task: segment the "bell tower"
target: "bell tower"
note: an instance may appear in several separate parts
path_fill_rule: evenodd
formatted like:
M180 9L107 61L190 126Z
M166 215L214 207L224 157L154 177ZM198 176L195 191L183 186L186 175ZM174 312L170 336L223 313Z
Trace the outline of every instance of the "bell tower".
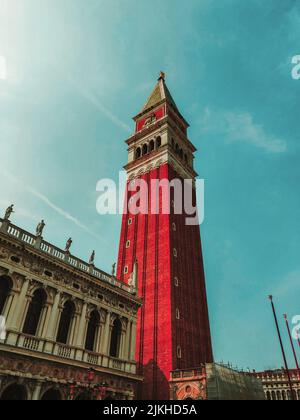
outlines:
M138 291L144 302L138 318L136 359L140 372L144 377L144 382L139 398L146 400L168 400L170 371L178 369L195 368L213 360L203 262L199 225L187 225L186 214L175 211L175 198L173 188L169 188L168 192L161 187L159 194L154 196L151 187L153 181L171 181L188 179L194 182L197 175L193 167L195 148L188 138L187 133L189 125L181 114L166 85L164 73L161 73L155 88L141 111L135 118L135 132L126 142L128 146L128 163L125 167L128 177L125 205L127 211L123 214L119 251L117 277L124 282L130 284L134 276L138 283ZM148 211L139 213L131 212L129 205L133 193L130 187L134 180L141 180L149 187L146 193L149 205ZM153 212L150 203L158 199L158 211ZM170 211L166 213L162 204L165 198L169 203ZM192 205L196 206L196 191L193 186L192 191Z

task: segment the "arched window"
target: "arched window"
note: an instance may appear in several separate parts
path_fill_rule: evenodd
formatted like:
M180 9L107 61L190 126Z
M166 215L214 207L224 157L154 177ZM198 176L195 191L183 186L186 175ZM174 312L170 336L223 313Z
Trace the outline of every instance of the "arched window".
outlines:
M1 315L4 311L6 302L9 295L11 291L12 287L12 281L9 277L5 276L1 276L0 279L0 313Z
M136 156L135 154L136 159L139 159L141 156L141 149L139 146L136 150Z
M91 313L90 320L89 320L87 332L85 345L85 349L93 352L97 350L96 347L97 334L99 330L100 317L98 312L96 310Z
M34 293L28 309L23 329L23 334L36 335L43 309L47 300L47 296L44 290L38 288Z
M295 389L293 389L293 397L296 402L297 399L297 393Z
M183 149L180 149L179 154L180 158L183 159Z
M174 148L175 146L175 142L173 137L171 140L172 147Z
M119 319L116 319L114 322L111 336L110 351L110 356L113 357L119 357L120 351L120 341L121 337L122 325Z
M179 154L179 146L176 142L175 150L176 154Z
M181 346L177 346L177 358L180 359L182 358L182 355Z
M20 401L27 400L27 393L26 389L23 385L13 384L12 384L5 389L1 396L0 400L5 401Z
M277 400L281 400L281 392L279 391L277 391L276 395L277 393Z
M144 144L142 148L142 152L143 156L147 154L148 152L148 145L146 144Z
M156 149L160 148L161 146L161 137L157 137L156 142Z
M271 400L271 395L269 391L267 391L266 394L266 398L267 400Z
M188 162L188 157L186 153L184 155L184 159L187 164Z
M64 305L63 311L62 312L58 330L57 337L57 342L64 344L67 344L69 337L71 325L75 312L75 305L71 301L67 301Z
M155 147L155 145L154 140L151 140L149 144L149 152L150 152L154 151Z

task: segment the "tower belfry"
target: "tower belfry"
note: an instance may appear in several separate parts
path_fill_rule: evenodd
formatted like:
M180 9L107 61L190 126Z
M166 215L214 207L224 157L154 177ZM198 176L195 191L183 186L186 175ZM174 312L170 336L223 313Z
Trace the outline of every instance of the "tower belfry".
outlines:
M143 298L144 303L138 319L136 360L145 379L140 398L148 400L169 399L169 379L171 370L193 368L213 361L204 272L199 225L193 226L186 225L186 214L177 214L174 210L174 191L170 191L168 198L171 210L168 214L164 214L160 203L158 214L153 214L150 209L146 214L133 214L126 212L123 216L119 252L117 277L125 283L131 282L133 270L137 270L139 296ZM128 162L125 168L128 175L128 184L135 179L144 180L149 187L148 198L151 203L151 180L174 180L195 179L197 175L193 166L195 148L188 138L187 133L189 125L180 112L165 82L165 75L162 71L155 87L140 113L135 118L135 132L126 142L128 146ZM126 207L133 195L128 188L126 194ZM193 188L193 204L196 205L196 192ZM160 197L164 194L162 189Z

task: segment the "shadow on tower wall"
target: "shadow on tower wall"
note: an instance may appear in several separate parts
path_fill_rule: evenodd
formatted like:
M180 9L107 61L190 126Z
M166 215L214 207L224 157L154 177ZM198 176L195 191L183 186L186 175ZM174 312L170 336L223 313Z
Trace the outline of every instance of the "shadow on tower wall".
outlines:
M154 360L150 360L147 364L142 367L139 372L144 378L143 383L139 386L137 396L139 400L149 401L166 400L170 399L169 377L168 379L163 372L159 367Z

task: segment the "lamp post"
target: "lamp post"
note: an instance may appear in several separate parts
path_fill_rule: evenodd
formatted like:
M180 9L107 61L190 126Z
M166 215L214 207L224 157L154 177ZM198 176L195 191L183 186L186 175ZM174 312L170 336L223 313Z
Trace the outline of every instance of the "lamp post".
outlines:
M294 400L294 396L292 384L289 370L288 366L285 352L281 336L280 330L276 313L275 306L273 300L273 296L271 295L269 295L269 301L270 299L273 314L277 332L279 340L283 358L289 385L291 394L291 399Z

